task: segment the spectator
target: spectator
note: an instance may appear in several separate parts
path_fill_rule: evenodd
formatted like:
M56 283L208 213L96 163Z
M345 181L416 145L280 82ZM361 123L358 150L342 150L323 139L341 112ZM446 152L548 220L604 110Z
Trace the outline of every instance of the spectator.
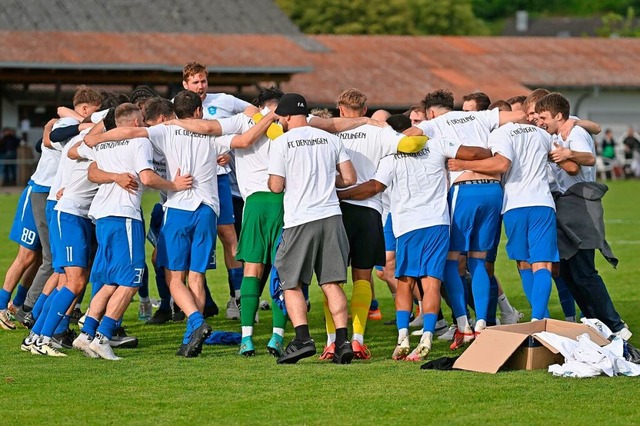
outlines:
M2 129L2 138L0 142L0 154L3 161L4 159L3 176L2 186L16 186L16 165L15 161L17 158L17 149L20 144L20 140L16 135L15 129L7 127Z
M625 156L625 163L624 168L625 176L632 176L640 177L640 135L634 131L633 126L629 126L625 137L623 141Z
M615 160L615 141L613 137L613 133L611 129L607 128L604 136L601 143L601 156L606 159Z

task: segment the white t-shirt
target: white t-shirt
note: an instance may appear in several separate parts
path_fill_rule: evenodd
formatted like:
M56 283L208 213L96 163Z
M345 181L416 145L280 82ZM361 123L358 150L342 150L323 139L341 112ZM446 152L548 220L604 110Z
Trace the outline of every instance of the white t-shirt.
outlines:
M271 145L270 162L268 171L270 175L285 177L284 213L284 229L289 228L322 219L341 214L335 186L336 170L336 165L349 160L348 156L340 139L334 135L309 126L304 126L290 130L274 140Z
M369 181L375 175L378 164L383 157L397 152L398 142L406 136L396 132L389 126L381 127L365 124L354 129L336 134L342 141L356 171L357 177L356 185ZM375 209L382 214L383 209L382 205L381 194L380 194L365 200L345 200L346 203L363 206Z
M582 182L595 182L596 178L596 173L595 166L580 166L580 170L578 174L573 177L566 172L557 164L551 162L550 166L555 178L555 184L552 189L563 193L574 184ZM561 146L577 152L589 152L595 156L595 145L592 136L586 130L576 125L571 131L565 142L559 135L553 135L552 140Z
M56 173L51 183L49 194L47 198L48 201L57 201L57 192L64 187L68 179L68 176L71 171L71 166L74 160L69 159L67 155L71 147L75 145L78 141L82 140L83 136L89 131L85 130L79 135L69 140L69 141L62 149L61 156Z
M268 172L270 151L272 142L266 135L263 135L253 144L247 148L234 150L236 175L239 190L241 195L244 200L252 194L256 192L270 192L268 186ZM244 114L240 113L228 118L219 120L223 134L237 134L247 132L255 123L251 118Z
M164 154L166 161L166 180L174 180L179 168L181 174L191 174L193 178L193 185L191 189L177 192L168 192L164 206L183 210L194 211L202 204L210 206L218 216L220 211L217 184L216 166L218 155L229 151L233 135L216 137L194 133L174 125L159 124L148 128L149 139L155 148Z
M551 194L547 178L548 162L548 155L552 148L551 136L547 132L533 125L523 124L507 123L490 134L489 139L489 147L494 155L499 154L511 161L511 167L503 177L504 193L502 214L516 208L538 206L547 206L555 209L555 204Z
M208 93L203 101L203 118L209 120L227 118L240 113L244 111L250 104L247 102L225 93ZM230 172L230 167L225 167L217 166L217 174L226 174Z
M462 145L486 148L488 139L490 132L499 127L499 111L496 107L495 109L486 111L472 111L468 112L460 111L452 111L430 120L424 121L416 125L427 137L446 137L456 140ZM451 184L455 182L465 171L449 172Z
M42 145L42 153L35 172L34 173L31 178L35 184L47 187L52 186L54 178L57 172L60 161L62 149L64 145L63 143L52 142L52 147L49 148ZM65 127L77 125L80 123L76 120L71 118L60 118L53 126L52 130Z
M99 144L93 148L87 147L84 143L79 146L78 153L81 157L95 161L101 170L114 173L129 173L136 176L139 185L137 190L132 194L115 183L101 184L94 198L89 211L89 218L95 221L105 217L124 217L142 221L141 202L143 187L138 175L141 171L149 169L153 171L153 149L149 141L145 138L135 138L126 140L106 142Z
M63 149L60 167L66 169L60 188L64 188L63 195L56 205L55 210L83 217L88 217L91 204L98 190L99 185L92 182L88 179L88 168L92 161L86 159L72 160L68 158L67 153L77 142L81 140L85 132L81 136L71 139ZM52 185L52 193L54 188Z
M450 219L447 199L448 187L446 164L448 158L454 158L461 144L456 140L439 137L435 137L430 139L425 147L417 153L411 154L399 153L385 157L380 162L374 179L387 186L391 202L390 207L393 220L393 231L396 238L402 235L415 230L440 225L450 225Z

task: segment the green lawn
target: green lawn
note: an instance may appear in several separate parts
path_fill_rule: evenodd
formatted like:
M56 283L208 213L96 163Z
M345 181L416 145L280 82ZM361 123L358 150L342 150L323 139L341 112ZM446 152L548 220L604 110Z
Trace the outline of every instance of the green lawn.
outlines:
M25 329L9 332L0 330L0 413L4 424L68 423L89 424L318 424L334 423L375 424L443 423L592 424L630 424L639 422L640 381L635 378L601 378L580 380L553 377L545 371L512 371L490 375L457 371L445 372L421 371L418 364L391 361L396 335L395 327L385 326L382 321L370 322L366 338L374 358L342 367L310 358L292 366L278 366L264 348L271 333L269 311L261 311L256 330L257 357L247 358L238 357L236 347L206 346L198 359L185 359L174 356L185 325L147 326L137 321L137 300L126 313L127 330L141 339L139 349L117 351L124 360L117 362L90 359L70 350L68 359L38 357L19 351L20 340L27 334ZM621 261L618 270L614 270L599 256L598 265L618 310L636 333L631 342L640 347L640 290L637 284L640 267L637 261L640 244L640 181L618 181L610 184L610 193L605 197L608 240ZM514 265L500 252L496 270L512 304L529 316ZM319 288L312 287L310 325L320 351L325 339ZM0 235L8 235L17 201L16 194L2 194L0 198ZM221 270L208 273L214 298L223 309L227 299L226 271ZM376 288L385 320L393 317L392 300L384 284L379 282ZM0 244L0 263L5 271L16 253L16 246L5 237ZM217 330L239 331L239 323L216 317L209 322ZM436 341L431 358L449 355L448 343ZM550 306L552 317L561 318L561 310L554 291ZM145 211L149 213L156 196L150 193L145 198ZM150 291L156 294L153 278Z

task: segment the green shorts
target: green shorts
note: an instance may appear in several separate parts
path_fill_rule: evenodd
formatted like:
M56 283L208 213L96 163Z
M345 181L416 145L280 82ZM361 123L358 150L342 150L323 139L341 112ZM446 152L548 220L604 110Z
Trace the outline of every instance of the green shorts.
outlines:
M277 241L282 231L284 214L283 193L277 194L269 192L256 192L248 197L244 207L241 232L237 248L236 260L243 262L272 264L275 254Z

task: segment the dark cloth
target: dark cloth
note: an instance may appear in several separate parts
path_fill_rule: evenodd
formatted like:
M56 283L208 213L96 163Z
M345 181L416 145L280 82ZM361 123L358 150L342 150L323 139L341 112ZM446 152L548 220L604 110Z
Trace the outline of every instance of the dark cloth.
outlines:
M52 142L57 142L61 143L67 141L72 138L76 136L80 133L79 125L73 125L69 126L57 128L51 131L49 137Z
M636 151L640 151L640 141L636 138L633 136L628 136L623 140L623 144L628 148L626 149L625 150L625 158L628 159L632 159L633 157L633 152Z
M449 370L453 370L453 365L460 356L454 357L444 357L433 360L428 362L424 364L419 368L429 370L442 370L440 371Z
M569 259L582 249L599 249L607 261L615 268L618 262L605 238L604 212L601 200L609 188L605 184L593 182L581 182L572 186L563 194L556 198L556 214L558 230L558 247L561 259Z

